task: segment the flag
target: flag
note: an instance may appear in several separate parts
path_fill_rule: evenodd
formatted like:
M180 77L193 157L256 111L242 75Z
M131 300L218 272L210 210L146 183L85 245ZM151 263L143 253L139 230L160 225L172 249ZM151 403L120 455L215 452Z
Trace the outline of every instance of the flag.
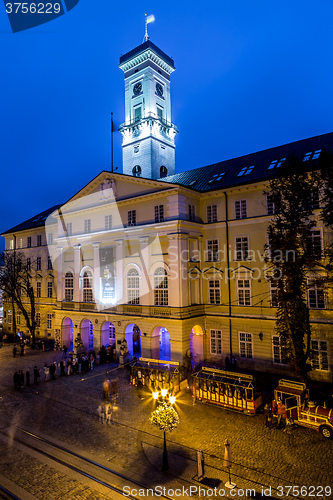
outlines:
M154 15L150 15L146 17L146 22L147 24L151 23L155 21L155 17Z

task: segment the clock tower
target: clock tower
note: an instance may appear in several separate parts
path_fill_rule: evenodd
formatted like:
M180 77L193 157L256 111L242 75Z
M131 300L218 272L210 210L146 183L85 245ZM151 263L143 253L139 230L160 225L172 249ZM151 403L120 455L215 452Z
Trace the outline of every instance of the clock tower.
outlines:
M123 139L123 174L154 179L162 178L175 173L175 136L178 131L171 121L170 78L170 74L175 70L174 61L148 39L139 46L121 57L119 66L125 73L125 121L120 127Z

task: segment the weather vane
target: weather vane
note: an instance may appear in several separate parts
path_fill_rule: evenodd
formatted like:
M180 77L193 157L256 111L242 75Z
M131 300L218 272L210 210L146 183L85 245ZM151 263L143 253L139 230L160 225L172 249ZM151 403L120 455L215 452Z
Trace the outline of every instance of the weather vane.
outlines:
M145 15L145 33L143 41L143 43L149 40L148 31L147 25L155 21L155 19L154 15L149 15L148 17L146 12Z

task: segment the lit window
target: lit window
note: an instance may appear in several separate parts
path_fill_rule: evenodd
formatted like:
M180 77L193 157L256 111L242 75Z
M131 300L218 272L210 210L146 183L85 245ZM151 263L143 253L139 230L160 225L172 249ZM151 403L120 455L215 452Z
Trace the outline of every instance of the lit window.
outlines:
M303 159L304 163L306 161L313 160L319 158L320 154L322 150L321 149L313 152L309 152L304 155Z
M249 244L247 236L241 236L235 238L235 242L236 258L237 261L243 261L248 259Z
M167 306L168 304L168 280L167 273L164 268L159 267L154 274L154 305Z
M154 207L155 217L155 223L164 222L164 205L158 205Z
M83 275L83 302L92 302L93 300L93 280L92 273L89 271L85 271Z
M237 289L238 305L249 306L251 305L251 287L250 280L248 279L238 279L237 282Z
M37 235L37 246L41 246L42 244L42 235Z
M91 219L86 219L84 222L84 232L86 233L90 233L91 231Z
M311 340L311 359L312 369L319 370L328 371L328 345L327 341L315 340Z
M47 328L48 330L52 329L52 314L48 313L47 316Z
M19 240L19 248L22 249L23 247L23 240L21 237Z
M240 347L240 357L245 358L251 358L253 357L252 348L252 334L250 333L245 333L241 332L239 333Z
M286 159L287 158L281 158L283 159L279 159L272 161L268 168L269 169L278 168L282 166Z
M308 279L307 281L308 305L309 309L326 309L325 297L325 293L324 286L318 280L312 279Z
M129 211L128 212L128 226L136 226L136 210L131 210Z
M132 269L128 272L127 277L127 281L128 303L131 304L138 304L140 303L139 299L140 297L139 282L139 274L137 270L136 269Z
M237 176L249 175L252 171L254 167L254 164L253 166L247 167L243 167L240 171Z
M73 275L71 272L67 272L65 275L65 301L72 301L73 299L74 282Z
M218 280L209 280L209 303L212 304L220 304L221 302L220 285L220 281Z
M207 208L207 223L212 223L217 222L217 205L208 205Z
M16 320L16 325L19 326L20 326L21 322L21 311L17 311Z
M287 364L286 347L282 346L281 339L279 336L275 335L273 336L272 337L273 357L273 363L280 364Z
M235 218L238 219L242 219L247 217L247 204L246 200L239 200L235 201Z
M105 218L105 230L111 230L112 228L112 215L106 215Z
M12 324L12 311L10 310L8 310L8 315L7 320L8 324Z
M207 256L206 260L207 262L218 261L218 255L219 251L218 244L218 240L216 239L212 240L207 240Z
M211 354L221 354L222 352L222 331L220 330L210 330L210 350Z
M109 329L109 344L110 346L115 345L116 341L116 334L114 325L111 323L110 322Z
M133 176L137 177L141 177L141 172L142 174L141 167L138 165L136 165L132 170L132 172Z

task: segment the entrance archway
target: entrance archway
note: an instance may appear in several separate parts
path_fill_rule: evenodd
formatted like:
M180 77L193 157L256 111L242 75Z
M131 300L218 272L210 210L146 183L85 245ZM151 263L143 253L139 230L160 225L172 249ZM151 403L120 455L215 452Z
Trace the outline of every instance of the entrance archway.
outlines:
M62 326L62 344L66 346L69 351L73 350L73 337L74 327L73 322L70 318L66 317L63 321Z
M163 327L158 327L154 329L152 336L152 358L155 359L163 360L167 361L171 361L171 352L170 335L167 329Z
M82 321L81 326L81 338L84 348L88 351L93 350L93 325L91 321L87 319L86 319Z
M132 356L140 357L141 355L141 332L139 328L136 324L131 324L126 327L125 334L125 339L127 343L127 347L130 354Z
M105 322L104 322L102 326L101 345L104 345L105 347L115 345L116 343L116 335L115 328L112 322L107 321Z
M190 343L190 350L192 357L192 367L204 362L204 353L203 334L203 330L199 325L195 325L191 330Z

